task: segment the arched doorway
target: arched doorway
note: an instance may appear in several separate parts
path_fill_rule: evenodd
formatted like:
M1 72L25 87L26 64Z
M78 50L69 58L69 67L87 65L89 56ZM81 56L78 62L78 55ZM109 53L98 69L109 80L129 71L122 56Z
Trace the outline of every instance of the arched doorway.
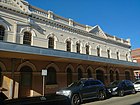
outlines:
M46 85L52 85L57 84L56 70L54 67L50 67L47 69L48 75L46 77Z
M88 69L87 72L88 75L87 76L88 78L92 78L92 73L90 69Z
M71 84L72 82L72 71L69 67L67 70L67 86Z
M96 70L96 79L102 81L104 84L104 72L101 70Z
M114 73L111 69L110 71L110 82L113 82L114 80Z
M2 70L0 66L0 87L2 87L3 79L2 74Z
M126 80L130 80L130 72L129 71L125 71L125 78Z
M81 69L79 67L78 69L78 79L79 81L82 77L83 79L83 74Z
M116 80L119 80L119 74L117 70L116 73Z
M25 97L30 96L30 91L32 88L32 70L29 66L25 66L21 68L20 71L20 77L21 75L20 79L19 92L19 97Z

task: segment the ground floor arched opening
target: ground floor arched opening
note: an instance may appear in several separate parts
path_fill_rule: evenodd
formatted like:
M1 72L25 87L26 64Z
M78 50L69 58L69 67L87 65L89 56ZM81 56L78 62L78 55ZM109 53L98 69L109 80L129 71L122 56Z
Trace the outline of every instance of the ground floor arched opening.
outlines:
M19 97L25 97L30 96L30 92L32 88L32 70L29 66L25 66L21 68L20 71L20 78L19 91Z
M101 70L96 70L96 79L97 79L103 82L104 83L105 83L104 74L105 73Z

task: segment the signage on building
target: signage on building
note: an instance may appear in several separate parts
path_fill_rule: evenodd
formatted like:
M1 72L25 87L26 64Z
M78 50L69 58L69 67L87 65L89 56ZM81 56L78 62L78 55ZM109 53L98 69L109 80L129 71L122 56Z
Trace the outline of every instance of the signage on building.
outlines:
M42 76L47 76L47 70L43 69L42 72Z

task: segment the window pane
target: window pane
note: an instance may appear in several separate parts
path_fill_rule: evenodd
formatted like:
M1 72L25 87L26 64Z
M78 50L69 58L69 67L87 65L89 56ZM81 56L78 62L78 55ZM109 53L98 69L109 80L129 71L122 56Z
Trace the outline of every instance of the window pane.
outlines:
M71 49L71 42L69 41L67 41L67 51L69 51L70 53Z
M97 48L97 56L100 56L100 48Z
M23 43L23 44L30 45L31 45L31 33L29 32L24 32Z
M49 37L48 48L54 48L54 38L53 37Z
M86 45L86 54L89 54L89 45Z
M80 53L80 43L78 43L76 44L77 52L78 53Z
M5 29L3 26L0 26L0 40L3 40L4 39Z

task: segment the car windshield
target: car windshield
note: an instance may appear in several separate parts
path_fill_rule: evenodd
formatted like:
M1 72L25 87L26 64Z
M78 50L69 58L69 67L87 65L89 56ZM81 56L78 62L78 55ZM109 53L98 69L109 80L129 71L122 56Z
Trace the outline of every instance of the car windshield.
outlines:
M76 81L72 83L67 87L69 87L77 86L81 85L81 81Z
M110 86L117 87L115 86L119 86L117 85L121 82L119 81L115 81L111 83Z

